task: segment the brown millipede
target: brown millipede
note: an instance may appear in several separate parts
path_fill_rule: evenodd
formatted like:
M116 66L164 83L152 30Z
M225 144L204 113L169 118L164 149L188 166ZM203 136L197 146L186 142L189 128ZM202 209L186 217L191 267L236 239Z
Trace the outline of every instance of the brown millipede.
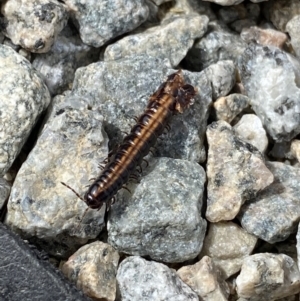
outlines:
M148 153L150 149L155 143L159 135L161 135L168 122L170 117L177 112L181 113L192 104L193 99L196 93L196 89L191 85L185 84L181 69L175 73L169 75L167 79L150 98L145 112L138 118L136 123L132 128L130 132L125 138L112 157L111 161L104 169L91 185L86 192L83 200L90 208L99 210L105 203L108 210L115 195L128 180L130 176ZM66 186L70 188L67 184L61 183ZM72 188L71 189L79 196Z

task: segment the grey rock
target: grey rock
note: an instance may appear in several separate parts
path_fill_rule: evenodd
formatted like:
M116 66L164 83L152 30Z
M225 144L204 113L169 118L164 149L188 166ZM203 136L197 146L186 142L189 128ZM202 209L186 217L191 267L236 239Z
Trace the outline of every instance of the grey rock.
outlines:
M48 88L52 95L58 94L71 87L71 85L74 79L76 69L82 66L87 65L95 61L98 54L97 50L83 43L82 42L78 34L75 33L67 26L58 36L50 51L44 54L37 54L31 64L43 75L43 78Z
M260 152L253 146L237 137L229 124L224 121L218 121L209 125L207 129L207 136L209 147L208 153L207 170L208 183L207 194L208 192L206 218L212 222L217 222L223 220L232 220L238 213L243 203L247 200L252 198L261 190L273 182L273 175L264 164L264 160Z
M247 142L255 146L261 153L265 153L266 150L268 146L268 139L266 133L266 132L263 127L261 121L256 115L252 114L246 114L244 115L243 115L239 122L233 127L237 135L242 139Z
M149 262L137 256L127 258L120 264L117 275L118 295L117 300L128 301L155 301L159 300L170 301L199 301L197 294L183 282L181 280L176 274L177 273L161 263L153 262Z
M248 19L238 20L232 23L231 22L230 28L236 32L241 33L243 30L253 26L257 25L256 21L253 20L249 18Z
M195 39L203 36L207 29L208 19L205 15L200 16L196 14L190 14L179 17L175 17L171 19L167 19L164 23L158 26L150 28L140 33L132 34L108 46L105 51L104 56L105 61L122 59L127 56L132 56L138 54L146 54L150 56L161 58L167 58L170 60L172 67L176 67L186 55L188 50L193 46Z
M64 0L70 11L71 16L74 22L78 27L82 41L86 44L91 46L98 47L115 38L134 29L147 20L149 14L149 10L144 0L116 0L90 1L83 3L79 0Z
M150 95L166 80L166 76L174 72L166 61L144 55L140 55L117 61L103 62L99 62L77 70L73 86L72 95L87 99L90 107L101 111L104 117L104 123L105 129L110 139L111 145L115 145L121 141L124 134L123 132L129 132L131 127L134 123L133 118L140 115L144 111ZM187 110L183 114L179 114L173 117L170 122L170 129L156 145L157 149L155 153L158 156L165 156L203 162L205 159L205 149L203 144L204 140L209 107L211 102L211 85L207 77L204 73L195 73L184 71L184 75L186 82L195 86L199 92L195 98L195 103Z
M102 131L102 116L96 111L90 110L83 99L69 97L65 100L61 96L53 106L38 141L19 171L13 185L8 203L8 211L6 219L6 223L17 232L21 233L24 238L29 239L56 256L65 257L75 252L77 248L99 234L103 226L103 210L88 210L82 221L83 215L87 207L71 190L59 183L64 182L77 190L79 194L83 195L88 179L94 177L99 173L98 165L107 155L107 139Z
M300 41L299 37L300 23L300 7L299 10L299 14L297 15L287 22L286 27L286 29L291 39L291 43L294 51L297 57L300 58Z
M271 301L288 296L293 295L300 292L300 274L296 263L288 256L284 254L279 254L263 253L261 254L256 254L245 258L242 267L241 272L236 281L238 296L248 301L256 301L267 300Z
M258 239L255 236L248 233L242 228L233 222L219 222L217 223L211 223L206 237L205 238L200 256L209 256L222 274L222 278L226 279L237 273L240 269L244 258L251 254L255 247Z
M69 282L46 260L42 260L38 258L33 249L16 235L9 230L6 226L0 223L0 266L1 270L0 279L0 299L7 301L19 300L28 301L36 300L63 301L69 300L72 301L86 301L91 300L80 292L76 290L75 286Z
M170 1L172 0L151 0L157 5L162 5L160 4L165 3Z
M282 159L293 159L293 155L291 152L291 142L289 141L287 142L279 142L274 144L271 150L268 155L273 157L274 158L279 159L279 161L282 161Z
M246 108L248 107L250 103L250 99L246 96L241 94L234 93L227 96L218 98L213 104L215 111L216 118L219 120L223 120L229 123L239 114Z
M299 74L300 63L290 55L276 47L268 46L263 46L255 44L250 44L241 58L239 68L242 82L245 88L246 93L251 100L252 107L256 114L262 121L266 130L276 142L281 142L290 140L300 132L300 91L299 87L300 79L300 72Z
M11 188L11 186L4 178L0 178L0 211L2 208L9 196Z
M207 301L227 301L229 296L229 288L226 282L222 278L218 270L215 266L211 258L205 255L200 261L193 265L181 267L177 272L177 273L184 283L188 284L199 296L200 300Z
M0 176L5 174L11 166L29 135L33 127L43 111L46 109L50 102L50 96L47 88L38 74L34 69L29 62L10 48L6 46L0 45L0 92L1 90L0 112Z
M201 166L187 161L165 158L153 159L149 162L150 166L145 170L146 174L141 179L138 185L129 185L132 195L125 191L118 196L118 200L111 208L108 225L108 243L115 247L118 251L133 255L148 256L155 260L166 262L182 262L196 257L200 252L206 229L206 222L201 216L202 199L205 180L205 172Z
M245 0L204 0L207 1L212 2L217 4L220 5L224 6L237 5Z
M100 241L96 241L82 247L74 253L62 267L62 271L67 278L73 282L75 282L78 289L82 290L87 296L99 300L114 301L116 296L116 275L119 258L119 254L109 245Z
M186 64L191 70L200 71L209 66L222 60L232 60L233 62L237 62L237 60L246 48L246 43L242 40L240 36L228 30L225 26L221 25L217 22L214 21L209 23L207 31L203 38L197 40L193 46L188 52L185 61Z
M297 238L296 250L297 248L297 258L300 258L300 230L299 232L300 223L298 226L296 240ZM300 269L300 260L297 261L298 267L299 271Z
M248 232L270 243L273 243L285 240L288 236L296 230L300 219L300 209L299 205L300 185L297 180L300 176L300 169L295 167L289 166L283 163L277 162L267 162L267 166L274 176L274 181L271 185L261 192L253 199L244 204L238 217L244 229Z
M55 0L37 0L33 1L27 0L11 0L4 3L1 8L1 11L4 17L4 24L5 24L3 33L12 40L14 44L19 45L31 52L42 53L49 51L57 36L67 23L68 19L67 9L65 5Z

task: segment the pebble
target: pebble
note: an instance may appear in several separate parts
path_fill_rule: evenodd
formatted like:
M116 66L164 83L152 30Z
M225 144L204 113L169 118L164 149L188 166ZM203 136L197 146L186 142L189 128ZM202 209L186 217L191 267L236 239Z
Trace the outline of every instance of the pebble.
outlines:
M10 194L11 186L4 178L0 178L0 211L8 198Z

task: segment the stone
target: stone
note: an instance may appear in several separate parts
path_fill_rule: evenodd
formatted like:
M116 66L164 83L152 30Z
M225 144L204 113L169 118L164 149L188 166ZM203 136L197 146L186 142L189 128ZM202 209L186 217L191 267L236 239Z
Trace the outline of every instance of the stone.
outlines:
M229 296L229 288L227 284L220 276L218 271L210 257L204 256L200 261L193 265L185 266L179 269L177 273L183 282L189 285L199 296L200 300L209 301L227 301Z
M299 13L290 20L288 21L286 25L286 29L291 39L291 43L294 51L297 57L300 58L300 41L298 33L299 33L300 27L300 7L299 9Z
M82 247L74 253L62 267L62 271L67 278L76 284L77 288L83 291L88 296L95 299L100 300L114 301L116 296L116 276L119 258L119 253L109 245L100 241L96 241Z
M1 92L0 111L0 116L1 120L0 127L0 176L3 176L10 167L20 152L31 131L41 114L46 109L50 102L50 95L46 86L40 76L28 61L10 48L0 44L0 88Z
M224 121L219 121L211 123L207 128L207 138L209 147L208 151L207 172L208 183L207 192L208 193L206 217L209 221L214 222L225 220L231 220L235 218L244 202L254 197L261 190L270 185L273 181L273 175L265 165L262 154L253 146L237 137L229 124Z
M11 188L11 186L4 178L0 178L0 211L2 208L9 196ZM1 217L1 213L0 215Z
M253 199L244 204L238 217L243 228L248 232L258 237L267 242L272 243L283 241L288 238L291 233L295 232L299 222L300 218L299 198L300 192L300 185L297 180L300 176L300 169L296 167L290 166L280 162L267 162L266 165L274 176L274 182L262 191Z
M87 207L85 203L81 200L69 189L60 183L64 182L77 190L80 195L84 195L89 178L97 176L99 172L98 165L107 155L107 138L102 129L103 118L98 111L90 110L85 99L81 99L70 96L65 98L61 97L55 99L50 108L43 128L33 149L19 170L13 185L7 207L8 211L5 222L15 231L25 238L38 245L49 253L57 257L64 258L69 256L90 239L97 237L104 225L104 210L89 210L83 215Z
M204 0L207 1L212 2L217 4L220 5L224 6L237 5L244 1L245 0Z
M256 114L261 120L269 135L277 142L289 141L300 132L300 91L298 82L300 63L289 54L273 46L263 46L256 44L250 44L242 56L239 65L241 80L245 88L246 94L251 100L251 105Z
M290 148L291 152L291 153L294 157L295 158L296 158L299 163L300 161L300 140L296 139L292 140Z
M255 254L244 259L240 275L236 279L237 290L238 296L248 301L255 301L268 300L272 301L277 299L296 294L300 292L300 274L296 263L288 256L284 254L279 254L263 253L261 254Z
M27 0L9 0L2 4L1 11L3 18L2 23L6 25L3 26L3 33L12 40L13 43L35 53L44 53L49 51L59 33L67 23L68 19L67 7L62 3L56 0L37 0L33 1Z
M79 0L64 0L70 12L73 22L77 25L82 41L89 46L98 47L103 46L104 44L121 35L131 31L147 20L149 14L149 10L144 0L114 0L92 1L87 1L83 3Z
M235 93L227 96L224 96L217 99L213 104L215 111L215 113L217 120L223 120L229 123L239 114L250 105L250 100L247 96L240 94Z
M268 146L268 139L266 133L266 132L263 127L261 121L256 115L252 114L246 114L244 115L243 115L239 122L233 127L235 131L235 132L240 138L256 147L262 154L265 153L266 150Z
M159 300L182 301L198 301L199 299L196 293L181 280L175 271L171 270L166 265L152 261L147 261L144 259L137 256L133 256L127 258L120 263L117 275L117 283L118 291L117 300L128 301L155 301Z
M147 29L140 33L132 34L108 46L105 51L104 56L104 61L118 60L127 56L134 56L138 54L145 54L163 59L168 57L172 67L176 67L186 55L188 51L193 45L196 38L201 38L207 30L208 17L204 15L200 16L195 14L190 14L179 17L170 18L160 25Z
M226 279L240 271L241 266L244 258L251 254L256 246L257 240L255 236L248 233L242 228L233 222L220 222L216 223L210 223L208 233L205 238L200 256L202 259L209 255L217 269L222 273L222 277Z
M204 185L206 180L205 173L202 167L196 163L170 158L152 158L138 185L132 183L129 187L131 194L124 190L119 193L117 202L112 206L108 219L108 243L120 252L133 255L147 256L154 260L166 262L182 262L186 260L195 258L200 252L206 229L206 222L201 216L202 201Z

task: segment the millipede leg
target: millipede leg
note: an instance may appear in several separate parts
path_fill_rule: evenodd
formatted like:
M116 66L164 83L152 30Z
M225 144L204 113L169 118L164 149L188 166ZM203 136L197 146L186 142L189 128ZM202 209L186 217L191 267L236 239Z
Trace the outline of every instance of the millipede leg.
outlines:
M149 162L145 159L143 159L143 162L146 162L146 169L149 165Z
M122 186L122 188L127 190L131 195L132 193L126 186Z
M77 192L71 187L65 183L63 182L60 183L65 186L71 190L77 197L83 201L85 200L80 196L78 192Z

